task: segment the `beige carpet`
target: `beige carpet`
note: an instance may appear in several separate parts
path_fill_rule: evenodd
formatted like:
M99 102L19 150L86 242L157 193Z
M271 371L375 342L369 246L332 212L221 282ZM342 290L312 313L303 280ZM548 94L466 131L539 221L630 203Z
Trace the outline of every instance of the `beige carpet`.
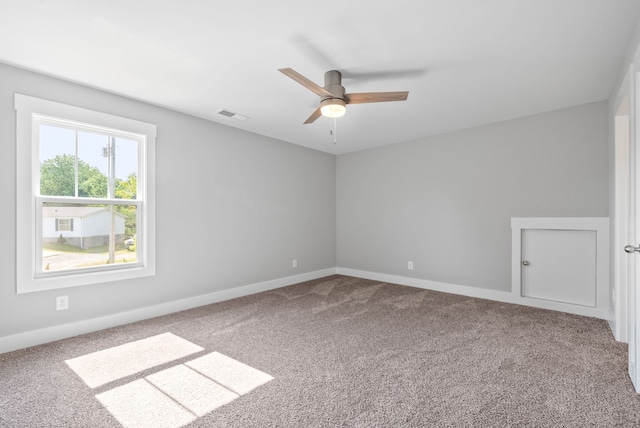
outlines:
M640 426L640 400L627 376L627 346L614 341L606 321L336 275L276 290L19 351L0 355L0 427L13 427L305 427L474 426L579 427Z

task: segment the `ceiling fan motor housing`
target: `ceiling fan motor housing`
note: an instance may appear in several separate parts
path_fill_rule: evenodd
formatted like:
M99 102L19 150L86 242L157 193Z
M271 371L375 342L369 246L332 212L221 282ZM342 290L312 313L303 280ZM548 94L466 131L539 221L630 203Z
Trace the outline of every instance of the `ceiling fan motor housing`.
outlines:
M325 73L324 78L325 84L324 89L331 93L335 97L325 96L327 97L322 97L322 101L333 98L337 98L345 101L345 88L341 84L341 73L336 70L330 70Z

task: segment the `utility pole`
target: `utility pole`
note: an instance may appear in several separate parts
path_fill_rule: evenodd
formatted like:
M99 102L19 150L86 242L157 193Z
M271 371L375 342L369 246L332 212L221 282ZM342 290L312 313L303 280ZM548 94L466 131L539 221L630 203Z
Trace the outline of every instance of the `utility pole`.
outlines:
M108 199L115 199L115 182L116 184L115 170L116 148L115 137L111 136L110 135L108 145L108 167L109 171L108 182ZM110 217L111 219L109 241L109 263L114 265L115 261L116 233L116 216L115 205L111 204L110 207Z

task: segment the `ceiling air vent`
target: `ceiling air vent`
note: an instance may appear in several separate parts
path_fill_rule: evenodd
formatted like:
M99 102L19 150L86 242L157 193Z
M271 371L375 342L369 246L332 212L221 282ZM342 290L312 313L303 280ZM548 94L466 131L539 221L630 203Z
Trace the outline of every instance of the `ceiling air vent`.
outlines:
M223 110L218 111L218 114L241 121L245 121L251 118L248 117L225 109L221 109Z

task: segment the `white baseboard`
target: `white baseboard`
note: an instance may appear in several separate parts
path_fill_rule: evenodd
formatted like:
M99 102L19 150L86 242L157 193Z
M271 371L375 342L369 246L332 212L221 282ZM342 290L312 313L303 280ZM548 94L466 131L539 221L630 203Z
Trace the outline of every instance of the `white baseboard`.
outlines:
M508 291L493 290L462 285L439 282L415 278L392 275L374 272L337 267L335 272L338 274L391 283L415 287L430 290L443 292L496 301L569 313L579 315L609 320L608 309L593 308L563 303L523 297Z
M147 319L231 299L274 289L335 274L336 268L330 268L258 283L243 286L170 302L105 316L26 332L0 338L0 354L79 335Z

